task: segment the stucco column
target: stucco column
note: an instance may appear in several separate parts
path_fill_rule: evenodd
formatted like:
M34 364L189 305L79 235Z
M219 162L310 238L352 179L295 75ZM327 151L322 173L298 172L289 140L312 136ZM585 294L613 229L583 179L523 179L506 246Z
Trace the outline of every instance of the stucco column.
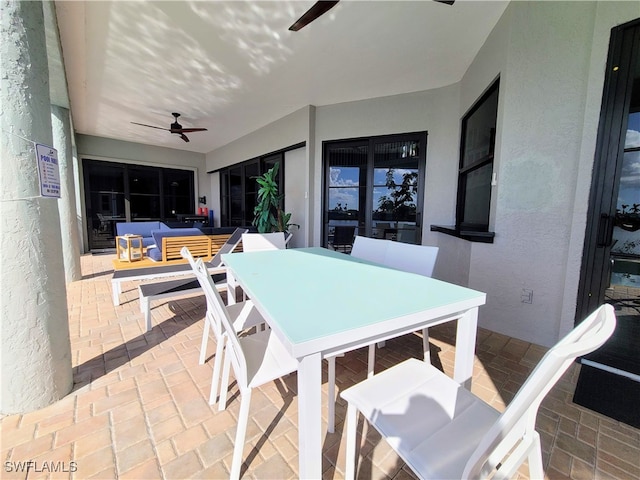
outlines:
M71 128L69 110L63 107L52 105L51 110L53 145L57 150L61 185L61 197L58 203L60 218L61 235L66 240L62 243L63 253L63 262L65 277L67 283L81 279L80 254L75 196L72 147L71 139L73 134Z
M54 402L68 393L73 384L66 292L62 262L62 244L57 199L40 197L39 184L34 142L52 145L51 116L43 12L41 3L4 0L0 3L0 57L2 68L0 79L0 134L1 138L0 189L0 292L1 335L0 339L1 367L0 414L25 412L41 408Z

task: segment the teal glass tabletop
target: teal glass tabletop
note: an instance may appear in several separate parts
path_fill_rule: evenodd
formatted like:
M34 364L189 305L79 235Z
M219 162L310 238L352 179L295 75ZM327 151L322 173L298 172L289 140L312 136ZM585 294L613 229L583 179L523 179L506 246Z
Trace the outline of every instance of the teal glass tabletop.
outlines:
M223 261L232 271L249 296L254 299L270 322L275 322L278 328L293 345L368 326L381 322L465 301L475 301L477 306L484 303L485 293L423 276L359 260L345 254L318 247L305 248L228 254L223 256Z

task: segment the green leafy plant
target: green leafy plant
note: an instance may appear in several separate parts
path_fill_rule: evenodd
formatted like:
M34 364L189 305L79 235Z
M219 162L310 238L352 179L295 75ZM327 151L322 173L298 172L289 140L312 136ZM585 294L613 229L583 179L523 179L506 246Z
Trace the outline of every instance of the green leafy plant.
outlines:
M279 163L275 163L274 166L262 175L255 178L259 186L258 193L258 202L254 209L254 216L253 225L256 226L260 233L268 233L281 231L286 233L291 226L297 226L299 229L299 225L289 223L292 215L291 213L285 213L280 206L285 194L279 194L279 188L276 180L279 167Z

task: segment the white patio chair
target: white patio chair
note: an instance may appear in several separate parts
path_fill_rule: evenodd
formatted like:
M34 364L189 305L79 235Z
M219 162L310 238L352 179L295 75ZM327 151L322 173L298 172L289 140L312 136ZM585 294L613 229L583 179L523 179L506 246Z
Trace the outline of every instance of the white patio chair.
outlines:
M384 259L382 263L395 269L430 277L432 276L439 249L437 247L396 242L390 242L387 247Z
M614 331L616 322L613 306L603 305L548 351L502 414L429 364L412 358L342 392L342 396L348 403L347 417L346 478L353 479L355 474L356 434L358 411L362 413L420 479L473 479L480 478L509 479L526 459L529 463L530 478L544 478L539 434L535 430L536 415L541 401L577 356L582 356L600 347Z
M356 236L351 253L352 256L396 269L431 277L435 264L438 252L438 247L415 245L392 241ZM376 344L370 344L368 354L368 376L371 377L374 373ZM428 328L423 329L423 344L424 360L430 363Z
M186 247L181 252L183 257L188 259L205 294L207 302L207 315L214 331L220 333L217 337L216 353L209 404L215 403L220 375L220 363L224 356L224 365L218 407L220 411L225 410L229 376L229 367L233 365L235 377L242 397L235 444L231 478L238 478L240 470L243 444L246 430L251 389L297 370L298 361L287 352L285 348L269 329L263 330L239 339L237 333L248 328L264 323L264 319L250 300L232 305L226 306L201 259L194 260ZM333 433L335 420L335 356L327 357L329 365L329 396L328 431Z
M274 232L272 233L246 233L242 235L242 244L244 252L249 252L269 250L284 249L286 248L287 239L284 232Z
M298 362L287 351L270 329L264 330L245 337L239 338L229 309L224 304L201 260L197 259L193 265L193 269L201 283L209 304L212 308L214 316L220 319L224 332L224 366L219 405L220 411L225 408L230 367L232 366L241 397L241 401L230 475L230 479L238 479L240 475L245 436L248 420L251 395L253 389L297 370ZM243 302L242 307L242 316L250 316L252 311L257 312L251 302Z
M201 350L201 360L200 364L204 363L203 352L206 352L206 338L208 338L209 330L213 331L216 341L216 347L209 400L209 404L213 405L217 401L223 357L224 353L225 335L220 317L216 312L214 304L211 301L205 290L207 305ZM263 317L259 314L250 301L246 301L226 307L234 329L237 333L254 327L258 327L264 323ZM196 262L187 247L183 247L181 251L182 257L188 260L193 270L197 273L196 268ZM209 282L217 292L218 289L211 275L207 275ZM198 276L197 281L203 289L201 280ZM203 268L205 272L209 271L203 262Z
M430 277L432 276L439 249L437 247L421 245L409 244L398 242L390 242L387 246L384 258L381 262L385 265L395 269ZM424 362L430 363L430 356L428 328L422 329ZM370 344L368 354L368 376L370 377L374 374L375 354L376 344Z
M292 237L291 232L274 232L272 233L243 233L242 238L243 252L252 252L285 249L287 244ZM244 292L242 294L244 298L246 298Z

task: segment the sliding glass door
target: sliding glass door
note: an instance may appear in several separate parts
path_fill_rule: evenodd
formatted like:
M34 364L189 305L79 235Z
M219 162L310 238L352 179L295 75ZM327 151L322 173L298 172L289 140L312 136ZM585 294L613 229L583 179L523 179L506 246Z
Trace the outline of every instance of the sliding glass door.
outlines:
M323 245L330 246L334 243L337 226L339 235L345 230L352 234L419 244L421 240L421 219L426 153L426 131L421 133L394 135L353 140L324 142L324 155L325 183Z
M284 154L280 152L251 160L220 170L221 208L221 226L251 226L254 218L254 209L257 203L258 186L256 178L270 169L277 163L279 164L278 177L278 184L282 193L284 186Z
M85 199L89 246L90 250L111 248L115 247L115 224L119 221L126 221L125 206L125 166L121 164L85 160L83 164L85 193Z
M144 221L153 221L176 222L179 214L193 214L195 207L194 172L190 170L162 168L85 159L83 165L86 213L89 245L90 250L114 248L116 231L115 224L119 222Z

